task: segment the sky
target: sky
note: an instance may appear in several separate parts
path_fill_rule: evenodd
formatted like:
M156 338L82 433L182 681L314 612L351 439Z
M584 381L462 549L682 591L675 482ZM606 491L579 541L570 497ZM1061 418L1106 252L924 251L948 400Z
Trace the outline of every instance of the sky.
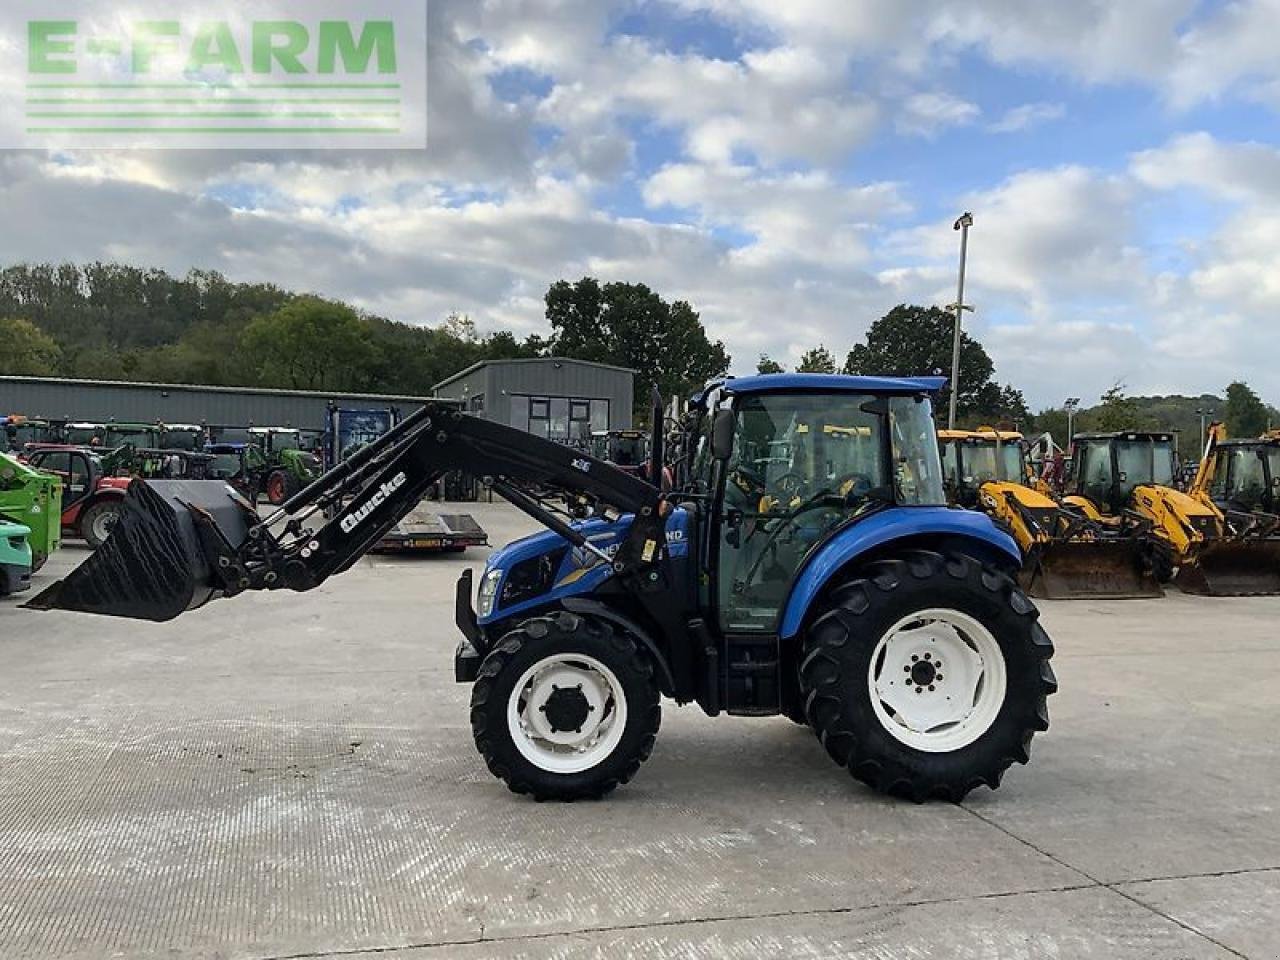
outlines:
M1218 393L1233 379L1245 379L1273 403L1280 402L1280 55L1280 0L1078 0L1066 4L995 0L431 0L428 24L428 148L424 151L81 151L0 153L0 205L10 222L0 241L3 262L112 259L184 273L194 267L347 300L390 319L435 326L453 311L471 316L481 330L547 333L541 300L550 282L587 276L648 284L668 299L688 299L746 374L765 353L789 366L818 343L842 358L875 319L899 302L945 305L955 300L959 213L972 210L966 323L996 361L996 378L1021 388L1034 409L1079 396L1088 404L1117 382L1133 393Z

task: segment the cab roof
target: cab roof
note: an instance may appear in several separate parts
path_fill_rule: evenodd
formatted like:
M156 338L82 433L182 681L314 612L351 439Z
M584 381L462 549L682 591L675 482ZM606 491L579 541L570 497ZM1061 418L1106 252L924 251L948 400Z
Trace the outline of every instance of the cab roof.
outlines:
M1078 433L1074 435L1073 440L1109 440L1113 439L1136 440L1147 440L1164 441L1173 439L1173 432L1153 430L1124 430L1126 431Z
M938 436L940 440L945 441L951 440L972 441L998 439L1002 441L1014 442L1024 440L1023 434L1016 431L1002 431L987 427L981 427L975 430L956 430L942 429L938 430Z
M893 377L861 376L809 373L780 373L731 378L711 382L693 398L699 400L716 387L732 395L746 395L776 392L798 392L802 391L883 395L908 395L924 393L933 394L942 389L947 381L945 377L926 376L916 377Z

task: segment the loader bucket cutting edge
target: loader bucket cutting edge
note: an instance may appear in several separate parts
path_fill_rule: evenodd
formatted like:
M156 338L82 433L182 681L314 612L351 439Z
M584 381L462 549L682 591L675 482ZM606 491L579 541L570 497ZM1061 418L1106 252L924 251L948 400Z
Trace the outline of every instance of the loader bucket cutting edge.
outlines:
M1024 576L1030 585L1028 591L1034 597L1042 599L1109 599L1158 598L1164 595L1163 588L1143 560L1141 542L1135 539L1117 540L1069 541L1049 544L1034 565Z
M1191 594L1213 596L1243 596L1280 594L1280 539L1216 541L1205 544L1193 561L1181 567L1175 581L1181 591Z
M36 610L67 610L159 622L168 621L213 599L219 589L212 559L207 556L193 516L193 508L206 512L232 547L243 543L256 516L242 499L223 483L212 481L133 481L124 499L124 509L107 540L77 568L23 605Z

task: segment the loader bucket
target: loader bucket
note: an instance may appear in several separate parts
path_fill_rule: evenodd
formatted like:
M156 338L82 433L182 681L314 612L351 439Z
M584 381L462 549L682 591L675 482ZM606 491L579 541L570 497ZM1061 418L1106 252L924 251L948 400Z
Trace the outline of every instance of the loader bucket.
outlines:
M1134 538L1061 541L1048 544L1024 572L1024 588L1034 597L1042 599L1104 599L1157 598L1163 596L1163 589L1143 559L1141 541Z
M161 622L203 605L219 593L220 582L214 573L215 557L209 557L194 519L200 511L212 518L219 531L232 548L243 543L256 517L246 501L220 481L133 481L130 485L124 501L124 510L107 540L65 579L56 582L23 606L39 610L67 610Z
M1184 563L1179 570L1175 582L1182 591L1190 594L1214 596L1243 596L1280 594L1280 539L1253 539L1249 540L1219 540L1205 543L1190 563Z

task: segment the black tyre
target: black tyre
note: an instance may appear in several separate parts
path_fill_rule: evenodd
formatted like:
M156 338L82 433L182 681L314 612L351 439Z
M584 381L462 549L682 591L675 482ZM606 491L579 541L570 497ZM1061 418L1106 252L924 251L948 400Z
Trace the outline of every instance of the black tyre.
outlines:
M116 522L123 511L123 500L118 498L97 501L84 511L80 518L80 529L83 537L91 548L96 549L108 538Z
M274 470L266 477L265 490L268 502L273 506L278 506L284 503L294 490L295 485L290 474L283 470Z
M873 789L919 801L936 798L957 802L979 784L997 788L1005 770L1014 762L1027 763L1033 734L1048 729L1046 698L1058 688L1050 663L1053 644L1039 623L1037 609L1008 576L965 555L913 551L867 566L829 594L827 608L814 619L805 636L801 680L809 722L832 758Z
M601 797L632 778L652 750L662 715L651 662L639 651L634 641L605 622L563 611L525 621L502 638L483 660L471 697L471 723L476 746L491 771L517 793L533 795L537 799L571 800Z

